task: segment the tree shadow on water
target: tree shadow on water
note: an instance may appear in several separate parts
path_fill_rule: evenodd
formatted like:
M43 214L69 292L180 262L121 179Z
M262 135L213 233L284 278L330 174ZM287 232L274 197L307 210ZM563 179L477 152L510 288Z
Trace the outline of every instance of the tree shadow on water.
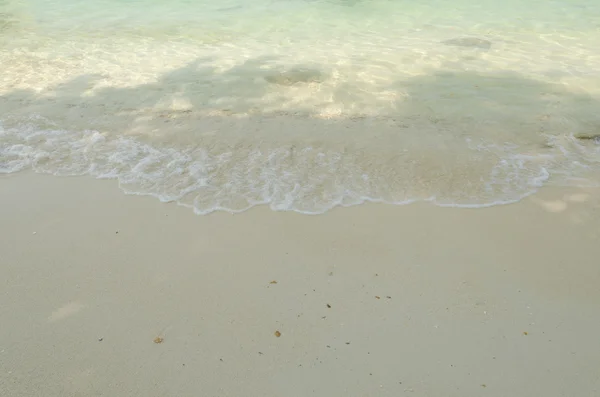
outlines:
M588 135L600 127L599 99L583 91L571 90L561 84L553 84L529 78L514 72L503 71L485 74L472 72L438 71L433 73L394 83L391 90L405 93L407 99L400 113L406 118L417 117L427 118L445 129L454 129L455 134L487 136L501 142L504 138L507 142L526 143L527 139L545 141L546 136L569 133L578 136Z
M300 65L292 69L275 69L272 64L275 58L262 56L224 70L214 65L214 60L209 58L198 59L182 67L166 73L153 82L129 86L106 86L107 77L100 74L84 74L42 92L29 89L16 89L0 96L0 110L3 115L11 115L13 119L27 120L31 114L36 114L65 128L96 128L103 131L127 132L134 128L152 130L163 127L164 118L171 119L197 116L206 118L260 112L265 108L281 106L283 98L280 94L283 88L299 83L309 83L322 76L318 70Z
M490 134L490 138L520 141L538 137L541 143L545 135L566 132L591 135L600 128L599 100L587 93L571 91L561 84L550 84L510 72L491 72L485 74L467 71L439 70L423 75L366 85L332 78L325 68L312 65L298 65L291 68L280 68L275 57L261 57L227 68L216 66L214 58L202 58L164 74L155 81L131 86L107 86L107 77L96 74L82 75L40 93L33 90L17 89L0 95L0 111L5 120L27 120L34 113L64 129L92 129L115 134L134 133L143 135L197 133L198 122L221 121L236 118L238 123L250 123L265 117L312 117L314 128L326 131L336 128L335 124L358 123L391 122L399 128L389 130L391 134L441 133L446 137ZM333 107L342 110L330 117L323 117L324 110Z

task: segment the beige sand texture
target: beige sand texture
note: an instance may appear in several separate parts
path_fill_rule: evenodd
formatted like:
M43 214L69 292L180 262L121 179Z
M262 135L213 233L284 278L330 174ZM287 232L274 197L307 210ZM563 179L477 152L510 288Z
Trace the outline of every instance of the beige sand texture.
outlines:
M260 207L238 215L222 213L196 217L191 210L151 198L124 195L113 181L53 177L27 173L0 177L0 396L122 396L291 397L318 396L519 397L600 396L600 191L589 189L548 189L515 205L475 210L440 208L424 203L404 206L372 205L337 209L320 216L278 213Z

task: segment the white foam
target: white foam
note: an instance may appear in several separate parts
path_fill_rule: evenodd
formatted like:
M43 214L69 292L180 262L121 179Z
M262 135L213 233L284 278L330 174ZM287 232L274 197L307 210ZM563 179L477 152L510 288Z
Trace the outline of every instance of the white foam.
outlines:
M477 208L513 203L534 192L554 175L560 176L572 171L575 157L579 163L590 155L590 151L571 138L564 138L578 150L562 146L550 154L537 156L520 154L514 145L501 146L469 143L473 152L497 157L497 161L488 174L475 173L477 180L471 180L468 175L460 175L462 168L448 163L446 177L454 182L448 185L432 183L420 186L418 178L401 181L388 179L396 170L378 166L367 160L368 168L351 154L306 147L291 153L290 148L278 148L268 151L253 147L242 156L235 152L211 153L208 148L178 149L174 147L157 147L130 137L111 138L94 131L37 130L33 123L11 128L0 128L0 171L6 174L27 169L55 175L89 175L99 178L117 179L121 188L128 194L151 195L165 202L175 202L191 208L198 214L207 214L216 211L241 212L257 205L268 205L273 211L294 211L306 214L321 214L337 206L350 206L368 202L380 202L401 205L419 201L427 201L439 206ZM482 165L476 161L466 166L478 167ZM586 167L598 166L597 162L587 163ZM573 183L573 178L563 178L564 182ZM593 146L589 149L596 152L599 147Z

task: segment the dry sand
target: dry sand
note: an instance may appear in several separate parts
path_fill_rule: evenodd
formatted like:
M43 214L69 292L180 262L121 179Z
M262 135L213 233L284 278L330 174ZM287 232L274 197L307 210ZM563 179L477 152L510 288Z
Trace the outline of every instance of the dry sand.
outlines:
M600 192L596 190L548 189L515 205L478 210L441 209L425 203L406 206L367 205L335 210L321 217L275 212L260 208L236 215L194 216L190 210L150 198L124 195L113 181L22 174L0 177L0 396L219 396L299 396L578 397L600 396Z

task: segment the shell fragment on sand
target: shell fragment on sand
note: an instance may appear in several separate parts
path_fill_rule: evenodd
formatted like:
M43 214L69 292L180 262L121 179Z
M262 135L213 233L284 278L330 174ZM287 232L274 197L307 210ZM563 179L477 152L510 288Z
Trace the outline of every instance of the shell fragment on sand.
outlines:
M574 135L576 139L583 140L591 140L595 141L600 142L600 132L585 132L583 133L577 133Z

